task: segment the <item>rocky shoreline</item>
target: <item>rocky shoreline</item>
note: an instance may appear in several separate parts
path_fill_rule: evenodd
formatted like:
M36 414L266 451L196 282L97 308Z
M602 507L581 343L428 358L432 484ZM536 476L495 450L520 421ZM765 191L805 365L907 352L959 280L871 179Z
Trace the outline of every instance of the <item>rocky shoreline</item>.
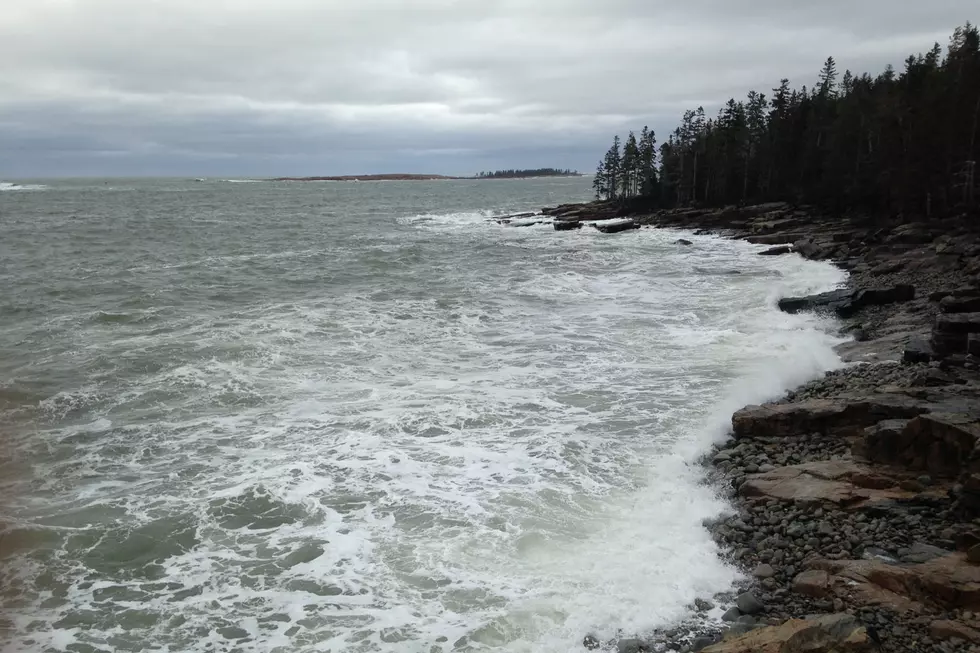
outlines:
M706 525L724 553L750 579L736 595L701 598L693 608L703 613L718 605L724 612L722 627L682 628L604 644L586 636L584 647L631 653L662 650L701 651L708 653L874 651L980 651L980 401L980 227L976 215L919 223L821 215L809 208L775 204L714 210L687 209L642 216L607 204L588 204L543 210L556 224L627 217L638 225L696 230L773 246L761 255L793 255L832 261L851 272L847 289L806 298L786 298L781 309L834 311L853 338L839 352L850 365L796 389L769 405L745 407L733 415L731 438L704 457L708 478L729 494L734 513Z

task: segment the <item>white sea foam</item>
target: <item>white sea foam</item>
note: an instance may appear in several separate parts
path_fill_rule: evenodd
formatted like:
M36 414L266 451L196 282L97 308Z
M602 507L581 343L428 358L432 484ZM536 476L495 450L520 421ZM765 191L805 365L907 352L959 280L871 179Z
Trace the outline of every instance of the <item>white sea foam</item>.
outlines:
M792 257L758 257L758 246L689 235L691 248L673 246L680 232L644 230L618 235L500 227L483 211L403 217L399 238L357 251L371 266L414 257L426 266L367 285L330 286L320 299L293 304L275 300L148 338L137 334L115 342L120 361L153 346L169 352L192 344L180 360L143 375L139 384L111 394L90 389L49 399L45 409L60 419L96 401L107 417L48 430L39 446L73 446L71 459L39 464L39 476L52 492L67 478L76 484L71 516L59 515L62 526L85 526L87 511L116 511L112 533L83 552L67 549L51 554L68 587L65 604L37 602L14 621L25 632L30 621L63 624L30 634L38 644L63 649L73 642L102 642L112 635L157 643L169 651L223 650L231 646L221 627L243 628L249 638L234 645L241 651L579 651L585 632L607 637L663 626L686 616L689 602L731 587L737 572L722 562L701 522L727 509L694 463L710 444L725 435L733 409L769 398L836 365L834 323L812 315L784 315L774 307L777 296L830 289L845 279L836 267ZM120 539L132 551L156 548L153 592L142 575L103 569L103 546ZM66 616L106 611L106 594L135 597L111 600L114 615L94 627L73 626ZM416 231L437 244L425 254L404 253ZM138 626L124 621L127 608L155 616ZM29 580L45 571L27 564L19 573Z
M11 191L37 191L49 188L45 185L41 184L20 184L9 182L0 182L0 192Z

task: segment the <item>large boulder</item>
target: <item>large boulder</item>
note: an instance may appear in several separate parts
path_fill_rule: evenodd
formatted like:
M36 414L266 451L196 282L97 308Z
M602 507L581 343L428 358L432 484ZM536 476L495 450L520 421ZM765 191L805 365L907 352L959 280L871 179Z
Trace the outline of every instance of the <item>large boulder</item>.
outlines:
M837 596L848 599L852 604L886 607L897 612L919 612L925 607L942 610L980 610L980 565L969 563L965 553L951 553L920 564L891 564L882 560L816 560L809 564L810 569L826 571L831 577L830 586Z
M847 651L854 653L874 650L865 629L852 614L831 614L809 619L792 619L778 626L757 629L745 634L728 638L721 642L703 649L704 653L834 653Z
M903 424L897 421L882 422L865 430L862 454L872 461L925 472L938 477L955 478L964 472L980 438L980 423L976 416L946 413L931 413L918 416Z
M736 438L782 437L812 433L853 433L882 420L913 417L929 410L911 398L895 395L882 395L853 399L840 398L834 400L816 399L795 403L777 404L762 406L750 405L736 412L732 417L733 431Z
M946 313L976 313L980 312L980 296L967 297L961 296L947 296L940 301L940 311Z
M935 357L935 353L928 339L919 337L912 337L909 341L903 351L902 362L911 364L920 363L930 363Z
M638 222L628 219L620 219L597 222L593 224L594 228L603 233L611 234L631 230L638 229L642 226Z
M779 299L778 306L780 310L791 314L806 311L824 310L837 312L848 311L855 293L849 289L841 289L803 297L792 297Z
M788 254L793 252L792 246L788 245L778 246L759 252L759 255L764 256L775 256Z
M895 303L906 302L915 299L915 290L913 286L906 284L899 284L894 286L885 288L870 288L857 290L853 301L860 307L869 306L885 305Z
M960 353L967 353L970 335L980 333L980 312L970 312L968 313L942 313L937 317L933 332L931 343L937 353L944 356Z
M794 579L792 585L793 592L813 598L821 599L829 595L830 577L829 573L823 570L814 569L805 571L797 575Z

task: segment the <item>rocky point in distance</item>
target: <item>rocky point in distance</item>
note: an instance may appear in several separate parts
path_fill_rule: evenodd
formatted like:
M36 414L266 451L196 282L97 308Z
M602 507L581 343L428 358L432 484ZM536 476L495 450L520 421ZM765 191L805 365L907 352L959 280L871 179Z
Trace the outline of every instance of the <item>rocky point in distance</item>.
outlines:
M578 172L568 169L544 168L535 169L516 169L500 170L489 172L481 172L473 176L452 176L433 174L414 174L404 173L328 176L296 177L284 177L274 178L273 181L416 181L449 180L481 180L504 179L519 179L545 177L579 177L584 175Z
M744 407L733 415L729 440L705 455L706 473L732 501L734 513L706 525L727 557L744 571L746 580L735 594L699 598L691 608L702 613L724 609L723 627L690 624L606 643L587 635L585 648L633 653L664 650L712 653L878 651L976 651L980 645L980 218L975 212L927 222L826 214L816 207L778 203L713 209L691 208L646 212L612 201L547 208L530 216L496 218L504 227L550 222L558 232L586 224L630 223L636 228L670 227L745 240L760 245L759 255L795 255L834 262L851 273L847 287L828 293L779 301L782 311L829 311L842 320L842 331L853 338L838 350L848 365L765 405ZM697 243L680 238L676 243L697 257Z

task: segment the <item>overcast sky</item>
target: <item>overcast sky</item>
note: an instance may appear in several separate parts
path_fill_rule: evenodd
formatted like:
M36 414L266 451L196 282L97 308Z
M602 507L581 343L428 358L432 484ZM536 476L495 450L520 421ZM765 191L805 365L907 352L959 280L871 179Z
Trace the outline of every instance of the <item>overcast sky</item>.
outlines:
M828 54L837 58L838 68L877 73L889 61L899 68L908 53L928 50L936 40L945 46L955 25L980 20L978 0L565 0L2 0L0 22L0 178L67 175L265 175L400 172L469 173L488 168L554 166L591 170L614 133L648 124L665 138L684 109L702 104L711 113L730 96L742 97L752 87L767 93L783 77L810 86Z

